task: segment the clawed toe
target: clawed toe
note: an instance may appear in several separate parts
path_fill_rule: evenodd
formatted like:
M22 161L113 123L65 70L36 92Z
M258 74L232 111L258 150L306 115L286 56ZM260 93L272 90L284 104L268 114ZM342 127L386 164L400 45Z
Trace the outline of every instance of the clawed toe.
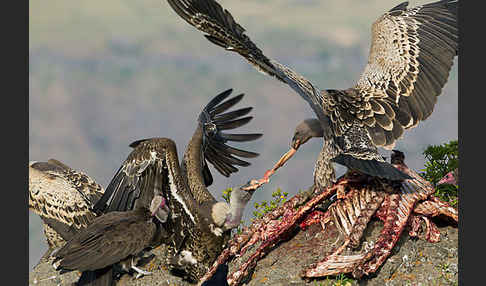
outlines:
M137 271L137 274L135 278L137 279L146 275L151 275L152 273L153 272L145 271L135 266L134 260L132 257L131 269L133 269L136 273Z

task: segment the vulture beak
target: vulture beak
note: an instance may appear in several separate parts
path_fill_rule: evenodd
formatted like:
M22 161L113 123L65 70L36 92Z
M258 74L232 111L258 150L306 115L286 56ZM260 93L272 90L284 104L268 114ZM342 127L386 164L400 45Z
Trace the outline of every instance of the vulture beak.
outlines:
M291 145L292 149L298 150L298 149L303 142L302 143L300 139L296 139L295 136L292 140Z

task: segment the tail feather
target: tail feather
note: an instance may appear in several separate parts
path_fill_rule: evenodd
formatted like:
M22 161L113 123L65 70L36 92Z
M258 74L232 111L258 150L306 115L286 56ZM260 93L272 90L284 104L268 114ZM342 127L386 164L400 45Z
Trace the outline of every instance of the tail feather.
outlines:
M358 159L350 155L344 154L340 154L331 160L337 163L345 166L351 169L354 169L371 176L374 176L391 180L402 180L413 179L412 177L399 170L389 163L385 162L380 162L376 160L368 160Z

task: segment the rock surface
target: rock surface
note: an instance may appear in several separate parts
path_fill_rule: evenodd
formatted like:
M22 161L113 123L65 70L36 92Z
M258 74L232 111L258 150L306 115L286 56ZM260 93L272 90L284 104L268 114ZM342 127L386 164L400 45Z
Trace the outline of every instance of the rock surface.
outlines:
M358 281L347 275L348 279L341 278L341 282L347 281L348 283L337 284L339 277L330 277L318 280L303 281L298 274L305 268L323 258L331 252L332 246L336 247L342 245L342 239L338 238L338 231L332 226L326 228L327 232L321 232L319 225L314 225L305 231L301 231L290 240L281 244L261 260L259 262L248 285L366 285L373 286L384 285L388 286L403 285L458 285L458 227L446 226L440 227L441 241L437 243L430 243L422 239L410 238L406 229L388 259L373 277L365 277ZM382 227L382 222L372 221L365 232L363 244L369 244L377 239Z
M441 241L437 243L430 243L422 239L409 238L407 227L390 256L375 275L356 281L349 276L331 277L318 280L305 281L299 277L299 273L306 267L322 258L331 251L332 247L339 246L342 242L335 227L330 224L323 233L320 226L316 224L303 231L299 231L289 240L278 245L259 262L246 285L367 285L371 286L378 285L392 286L397 285L458 285L458 228L454 226L443 225L438 227L441 233ZM137 279L129 275L123 275L117 285L194 285L183 281L179 278L169 274L164 263L166 249L162 246L152 251L157 256L142 268L153 272L153 274ZM51 265L45 262L38 265L29 274L29 285L49 286L54 285L69 285L77 280L80 272L73 272L60 275L54 271ZM369 225L364 235L362 246L376 240L382 228L382 222L372 220ZM255 250L258 245L254 245L245 256L232 261L229 266L231 271Z

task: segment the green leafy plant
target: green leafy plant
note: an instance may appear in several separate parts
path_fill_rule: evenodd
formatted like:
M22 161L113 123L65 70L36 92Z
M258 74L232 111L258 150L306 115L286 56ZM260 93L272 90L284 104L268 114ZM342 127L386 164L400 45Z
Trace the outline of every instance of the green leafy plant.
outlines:
M314 283L315 286L319 285L320 286L350 286L356 283L356 280L352 279L345 275L345 274L342 273L334 277L334 279L329 278L329 276L326 276L326 280L323 282L321 282L320 281L318 285L316 281Z
M338 274L340 275L336 276L334 285L337 286L351 286L354 281L354 280L348 277L344 274Z
M254 206L256 210L252 214L256 217L254 218L259 218L271 211L282 205L287 199L288 193L286 192L282 192L280 188L279 188L274 192L272 194L272 198L271 202L263 201L259 203L255 203Z
M453 206L457 206L458 190L458 186L446 184L436 185L439 181L442 178L449 172L458 168L459 163L458 140L453 140L448 143L445 143L441 145L429 145L423 153L426 160L425 167L420 175L425 179L432 183L436 188L436 192L433 194L441 199L448 202Z
M282 192L279 187L275 192L272 193L272 199L270 202L264 201L254 204L255 210L253 214L255 218L259 218L268 212L273 210L282 205L287 199L288 193L286 192ZM228 203L230 202L230 198L232 190L232 187L222 190L222 198ZM241 233L243 229L246 224L244 220L242 220L237 228L234 229L234 233L239 234Z
M228 204L230 201L230 197L232 190L232 188L230 187L222 191L222 197Z

